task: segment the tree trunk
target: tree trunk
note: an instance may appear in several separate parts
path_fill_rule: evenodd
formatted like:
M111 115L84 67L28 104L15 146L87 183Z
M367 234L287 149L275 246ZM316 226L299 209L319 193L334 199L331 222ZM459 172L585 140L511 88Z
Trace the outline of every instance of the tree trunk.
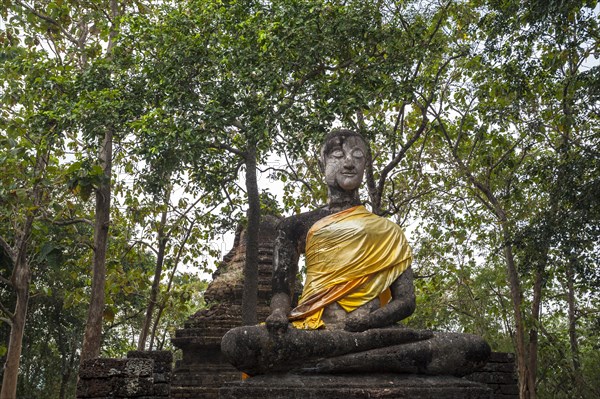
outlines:
M26 259L25 253L20 255L15 265L14 284L17 298L12 323L6 360L4 367L4 373L2 383L2 389L0 393L0 399L12 399L16 398L17 383L19 370L22 347L22 341L24 332L29 296L29 286L31 275L30 269Z
M246 168L246 187L248 198L246 241L246 255L244 269L244 285L242 301L242 321L244 325L253 325L257 323L258 265L258 241L260 217L260 201L257 180L256 151L256 142L250 141L248 147L245 160Z
M569 324L568 330L572 365L575 384L579 393L580 397L585 397L585 393L587 386L581 370L581 366L579 354L579 350L577 338L577 308L575 295L574 280L576 261L575 256L567 254L568 262L566 266L567 293L568 313L568 318Z
M104 180L96 191L96 209L94 231L94 250L92 286L90 303L82 347L80 364L87 360L98 357L100 353L102 334L102 324L105 301L106 263L106 256L110 218L111 184L113 132L112 128L107 128L100 150L99 159L104 171Z
M528 354L529 358L528 371L528 376L529 380L528 385L531 387L535 387L536 383L537 367L538 342L539 330L538 326L540 322L540 314L542 291L542 286L546 255L543 255L544 259L541 260L542 264L536 270L533 291L532 311L531 316L532 319L529 334L529 347ZM534 388L533 393L533 395L528 396L532 398L536 397Z
M161 220L157 230L158 250L154 276L144 322L140 335L137 348L139 351L144 351L146 342L152 321L154 309L157 302L161 276L164 263L164 258L168 239L165 235L165 228L167 220L168 207L170 199L170 190L168 190L166 194L164 205L164 209L161 215ZM151 342L149 350L153 349Z
M196 222L190 222L183 240L180 244L178 249L177 254L173 263L173 269L171 272L167 285L166 290L166 294L170 293L170 292L175 274L185 247L194 227ZM157 330L163 313L167 305L167 299L165 298L159 305L156 317L154 321L150 338L150 348L153 348Z
M567 294L568 308L569 332L569 337L573 369L577 372L579 372L580 368L579 352L578 347L576 327L576 308L574 286L574 279L572 267L573 267L572 262L568 262L570 263L567 267L567 282L568 290Z
M56 339L58 349L61 355L61 364L62 368L61 377L62 375L59 392L59 399L67 399L68 395L68 390L73 374L74 366L76 361L79 357L78 344L72 331L65 331L68 324L63 318L64 306L62 299L58 299L56 304L55 311L55 318L57 322Z
M515 330L516 352L519 382L519 395L521 399L535 399L535 385L531 386L532 379L530 375L531 371L528 367L528 357L527 348L525 342L525 329L521 307L522 305L522 291L514 257L510 234L506 219L501 217L503 239L504 241L504 253L507 267L507 271L515 321Z
M66 399L66 393L70 378L72 372L68 371L67 372L63 372L61 380L59 395L59 399Z
M16 394L23 338L26 320L30 291L31 271L27 256L29 242L35 216L37 210L28 212L25 222L16 242L14 254L10 254L14 267L10 280L16 294L16 300L14 313L11 318L11 328L0 394L0 399L7 399L16 398ZM34 175L36 181L31 192L34 208L38 209L41 204L43 191L40 185L41 178L45 173L48 162L50 148L49 146L46 153L37 156Z
M160 320L164 311L165 307L165 303L160 303L158 307L157 315L152 326L152 330L150 335L150 339L149 350L152 350L154 347L154 343L156 338L156 334Z
M494 213L500 225L503 244L503 249L506 265L515 322L515 330L514 335L519 382L519 394L521 399L534 399L536 395L535 390L535 372L529 370L528 354L525 339L525 329L522 305L522 289L514 256L511 232L508 223L508 217L500 202L493 192L489 185L478 180L457 154L458 140L455 145L446 130L442 129L449 147L460 171L464 174L474 187L482 193L476 196L486 207Z

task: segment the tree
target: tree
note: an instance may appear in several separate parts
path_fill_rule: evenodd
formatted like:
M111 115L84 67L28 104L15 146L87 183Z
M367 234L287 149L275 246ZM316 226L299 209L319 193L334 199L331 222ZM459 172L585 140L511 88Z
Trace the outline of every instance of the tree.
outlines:
M0 243L7 263L3 268L9 277L2 277L2 284L14 294L14 310L9 310L3 298L2 309L6 321L10 326L10 335L0 398L15 398L23 337L30 295L31 269L31 260L40 227L40 214L48 205L57 158L61 154L62 132L69 124L65 117L65 96L70 90L68 68L63 68L43 51L34 48L34 36L26 29L20 38L18 29L14 28L3 32L3 48L5 57L1 72L7 79L2 88L2 129L6 134L2 140L2 189L0 200L4 228L0 232ZM10 15L16 22L20 15Z
M499 12L482 17L479 30L472 31L485 47L481 53L473 46L473 56L454 64L455 74L464 74L465 78L449 88L432 114L438 123L436 128L444 148L431 148L437 163L444 164L446 159L452 159L456 173L461 177L471 197L485 207L495 217L511 291L512 315L515 325L514 334L522 397L536 397L539 331L543 329L541 317L545 281L552 275L548 270L556 239L566 231L557 217L563 218L574 210L563 201L569 183L577 181L568 171L571 167L567 148L573 144L589 154L581 140L595 140L596 133L587 127L590 119L597 117L584 109L586 101L574 94L582 90L578 83L582 63L591 55L595 25L590 13L583 4L564 6L557 13L556 25L550 30L556 35L547 35L547 26L538 32L540 20L531 19L528 8L509 2L497 7ZM582 117L580 129L574 130L574 117L578 111ZM580 201L586 203L588 180L582 186ZM545 177L540 164L554 173ZM468 212L480 211L469 202ZM569 43L562 50L561 43Z
M70 9L51 2L33 5L18 0L16 8L12 10L12 16L15 20L19 20L31 33L30 39L32 44L40 42L40 38L45 39L47 45L53 52L58 62L62 63L63 57L69 54L69 49L67 45L75 46L75 66L85 67L88 61L89 53L84 52L89 31L89 27L84 19L70 25L70 13L84 11L80 9ZM110 193L104 185L102 194L98 194L98 217L96 239L97 264L102 263L104 259L102 254L105 244L108 225L106 216L110 205ZM112 137L109 131L101 147L101 157L104 168L108 173L104 175L110 178L111 146ZM97 282L95 292L101 289L103 294L103 287ZM85 357L89 351L87 346L83 349ZM116 2L112 2L115 7L116 7ZM98 302L94 298L93 303Z
M76 375L83 332L86 308L84 301L76 299L85 297L86 281L81 277L86 275L89 248L85 244L74 239L73 231L84 230L91 230L91 224L63 226L64 214L54 213L54 209L59 209L58 204L64 199L59 193L53 192L53 203L43 217L44 222L37 240L37 246L31 257L32 271L31 289L32 293L28 310L28 321L23 340L23 350L17 392L17 397L43 397L63 399L75 395Z
M113 147L113 140L119 137L128 114L122 104L133 105L124 101L111 77L114 66L111 62L112 53L118 29L120 17L127 7L138 7L131 2L120 4L114 0L110 0L101 6L78 2L71 4L49 1L32 4L19 0L13 9L9 8L11 17L28 32L29 47L38 46L45 50L60 65L72 72L71 78L80 95L72 99L70 113L62 113L73 122L75 135L71 139L78 143L81 138L98 147L97 157L85 179L72 180L72 188L80 191L85 199L93 189L96 197L93 279L89 314L82 353L82 359L98 356L100 351L106 267L106 249L109 230ZM108 8L109 12L105 13L103 8Z
M115 127L110 121L102 127L103 133L98 152L98 163L102 171L101 179L95 189L96 207L95 211L93 276L89 311L85 329L80 362L99 356L101 347L102 319L104 312L106 273L106 254L108 239L108 233L110 221L111 187L113 146ZM110 61L112 50L117 32L118 20L120 12L117 0L109 0L109 6L110 12L109 16L108 39L105 58ZM87 29L87 25L83 25L83 29Z

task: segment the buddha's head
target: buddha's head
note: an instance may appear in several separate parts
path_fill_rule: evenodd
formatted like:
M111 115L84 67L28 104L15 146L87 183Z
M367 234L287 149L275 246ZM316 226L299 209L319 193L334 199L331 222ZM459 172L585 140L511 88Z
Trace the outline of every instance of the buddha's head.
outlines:
M320 165L321 169L324 174L327 185L347 192L357 190L361 185L364 174L366 163L370 161L370 149L368 144L364 138L359 133L349 130L335 129L327 135L321 148Z

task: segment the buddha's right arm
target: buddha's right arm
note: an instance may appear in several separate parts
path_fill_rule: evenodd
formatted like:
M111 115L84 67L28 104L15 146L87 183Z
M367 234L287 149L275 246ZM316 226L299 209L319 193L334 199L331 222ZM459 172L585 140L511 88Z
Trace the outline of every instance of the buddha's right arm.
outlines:
M274 248L272 287L271 314L266 320L267 327L271 330L283 330L287 329L288 321L288 316L291 309L291 297L298 266L298 241L294 234L294 230L289 220L284 220L278 228L278 234Z
M271 300L271 314L267 317L266 322L267 328L271 331L286 331L289 323L288 319L288 315L290 311L290 295L283 293L274 294Z

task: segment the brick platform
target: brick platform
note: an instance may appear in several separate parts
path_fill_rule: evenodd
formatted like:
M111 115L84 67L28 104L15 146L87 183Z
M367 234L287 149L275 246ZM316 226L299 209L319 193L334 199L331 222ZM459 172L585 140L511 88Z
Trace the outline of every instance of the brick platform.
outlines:
M356 374L334 375L313 375L273 374L254 377L242 382L235 382L226 383L220 390L220 399L359 399L365 398L418 399L492 399L492 390L484 385L460 378L445 376L430 376L391 374Z
M485 384L492 389L493 395L493 399L519 399L518 381L516 373L514 353L507 353L493 352L486 366L481 370L465 377L469 380Z
M76 398L81 399L96 399L147 398L158 399L170 397L171 374L173 357L170 351L133 351L128 353L128 357L124 359L94 359L84 362L80 368Z

